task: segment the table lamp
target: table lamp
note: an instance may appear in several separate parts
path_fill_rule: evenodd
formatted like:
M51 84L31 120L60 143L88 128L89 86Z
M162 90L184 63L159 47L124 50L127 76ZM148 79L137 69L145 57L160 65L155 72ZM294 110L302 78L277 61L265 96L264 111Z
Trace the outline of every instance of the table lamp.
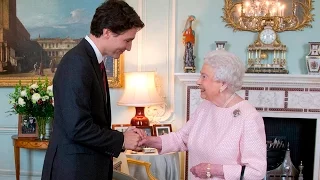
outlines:
M125 77L125 87L124 92L122 96L118 102L118 105L125 106L134 106L136 110L136 114L131 120L131 126L149 126L149 119L145 116L144 112L144 108L147 106L162 104L164 102L156 90L154 78L155 78L155 72L128 72L124 73Z

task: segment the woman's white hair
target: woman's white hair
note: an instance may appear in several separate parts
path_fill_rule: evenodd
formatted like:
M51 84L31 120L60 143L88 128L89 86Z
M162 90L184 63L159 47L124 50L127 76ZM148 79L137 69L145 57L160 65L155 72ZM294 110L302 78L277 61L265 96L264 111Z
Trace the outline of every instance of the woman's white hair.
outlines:
M243 83L243 79L245 71L245 69L244 65L240 59L235 55L234 54L224 50L215 50L210 52L206 55L204 59L204 63L209 65L214 69L215 75L214 73L214 78L219 81L223 82L227 84L230 91L235 92L241 89Z

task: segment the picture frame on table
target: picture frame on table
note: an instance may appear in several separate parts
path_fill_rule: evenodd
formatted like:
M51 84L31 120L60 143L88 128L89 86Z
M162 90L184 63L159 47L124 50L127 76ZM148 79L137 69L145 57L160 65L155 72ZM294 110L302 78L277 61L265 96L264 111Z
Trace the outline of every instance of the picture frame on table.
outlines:
M136 128L143 129L147 135L148 136L154 136L154 134L152 126L136 126Z
M38 128L37 124L36 119L35 117L26 116L22 115L19 115L18 118L18 137L29 138L37 138L38 136Z
M101 5L101 0L93 0L89 1L83 0L70 0L62 5L65 8L55 8L61 6L60 1L50 1L34 0L33 3L23 0L14 0L10 1L0 1L0 7L6 10L3 14L4 19L0 23L0 87L15 87L20 81L23 86L32 84L35 81L48 79L51 83L62 57L71 49L79 43L89 32L91 19L85 17L93 17L97 6ZM124 80L123 69L124 65L123 54L117 59L108 56L105 62L106 68L106 72L108 79L108 84L110 88L122 88ZM52 19L60 19L58 22ZM8 30L4 27L10 27ZM49 24L42 22L50 22Z
M119 131L120 132L124 132L128 129L127 128L131 126L131 124L112 124L112 129L115 130Z
M172 125L170 124L154 124L153 127L153 129L155 136L158 136L170 133L171 131L172 133Z

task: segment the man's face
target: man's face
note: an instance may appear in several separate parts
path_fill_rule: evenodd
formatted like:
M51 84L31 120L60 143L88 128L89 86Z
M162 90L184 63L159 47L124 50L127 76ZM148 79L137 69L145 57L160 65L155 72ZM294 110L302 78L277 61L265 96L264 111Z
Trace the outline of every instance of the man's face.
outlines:
M107 55L117 59L125 50L129 51L131 50L132 42L134 39L136 34L139 29L135 28L131 28L133 29L128 30L123 33L119 35L116 34L107 29L104 29L103 31L104 41L102 47L103 47L102 54L103 55Z

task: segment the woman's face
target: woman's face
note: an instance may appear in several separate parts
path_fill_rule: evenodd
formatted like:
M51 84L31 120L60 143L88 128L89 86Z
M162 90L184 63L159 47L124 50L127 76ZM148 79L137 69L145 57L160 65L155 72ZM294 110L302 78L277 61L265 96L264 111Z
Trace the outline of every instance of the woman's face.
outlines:
M220 92L219 91L223 83L214 79L214 70L210 65L206 64L204 64L200 72L200 77L197 82L201 91L201 98L205 99L209 101L214 102L216 97L218 96Z

